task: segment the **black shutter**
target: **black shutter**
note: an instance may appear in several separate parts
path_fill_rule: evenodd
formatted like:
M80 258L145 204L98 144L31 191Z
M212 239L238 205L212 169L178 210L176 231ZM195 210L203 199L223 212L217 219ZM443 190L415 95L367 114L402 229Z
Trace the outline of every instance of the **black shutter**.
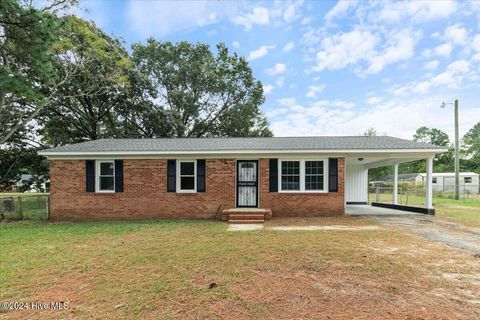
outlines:
M86 192L95 192L95 161L93 160L86 160Z
M167 192L176 192L176 160L168 160L167 163Z
M123 160L115 160L115 192L122 192L124 191L124 187L123 168Z
M206 185L205 181L206 161L204 160L197 160L197 192L205 192L206 188L205 185Z
M338 159L334 158L329 158L329 167L328 165L329 173L329 192L338 192Z
M269 192L278 192L278 159L269 159Z

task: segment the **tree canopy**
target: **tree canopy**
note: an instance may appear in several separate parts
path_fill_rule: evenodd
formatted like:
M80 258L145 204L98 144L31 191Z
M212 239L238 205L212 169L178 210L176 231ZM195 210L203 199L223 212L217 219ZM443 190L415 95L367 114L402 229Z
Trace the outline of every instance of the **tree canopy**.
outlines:
M480 170L480 122L477 122L464 136L463 141L465 148L465 157L470 161L467 161L463 164L470 170L476 170L478 173Z
M0 144L13 140L21 139L22 134L14 136L19 130L23 130L36 116L39 110L47 104L52 89L59 80L53 63L55 56L54 48L58 37L58 33L63 21L55 15L56 10L63 9L76 1L63 0L51 1L43 8L37 8L32 6L29 1L4 0L0 2Z
M138 44L134 45L132 58L135 66L140 73L146 75L152 84L148 93L155 111L165 113L165 118L171 126L176 137L231 136L271 136L266 119L261 112L260 107L264 101L262 84L253 77L253 73L246 60L235 53L231 55L224 44L218 44L216 55L211 51L208 45L199 43L193 44L186 42L175 44L168 42L160 42L149 38L146 45Z
M256 79L246 59L228 51L226 45L218 44L213 50L206 44L160 42L154 39L133 45L130 53L116 36L107 34L93 23L72 15L66 15L64 9L76 4L76 0L49 0L40 2L43 7L26 0L6 0L0 2L0 130L1 160L3 168L0 172L0 185L7 186L28 168L29 173L45 176L45 164L34 166L41 160L34 155L37 148L104 138L124 137L129 138L245 136L272 136L268 122L260 108L264 100L262 84Z
M69 76L69 80L58 87L56 95L39 119L42 125L41 131L44 143L54 146L58 145L102 138L111 137L117 125L116 109L126 101L129 88L129 81L128 76L131 63L128 54L119 40L107 35L92 23L73 16L67 16L60 34L60 39L56 45L57 55L55 61L55 65L59 74L64 77ZM71 74L67 75L70 70L75 70Z

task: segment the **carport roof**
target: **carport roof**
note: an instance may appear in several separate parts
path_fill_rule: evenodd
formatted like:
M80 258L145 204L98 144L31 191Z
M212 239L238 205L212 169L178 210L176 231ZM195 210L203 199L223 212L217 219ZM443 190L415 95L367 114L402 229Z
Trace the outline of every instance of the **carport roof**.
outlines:
M238 138L168 138L146 139L103 139L62 146L44 150L39 153L43 155L70 154L118 153L127 152L144 154L150 152L154 153L193 152L205 152L216 153L242 151L260 152L285 151L294 152L311 151L357 151L405 150L443 152L445 148L429 144L387 136L370 137L366 136L319 136L315 137L266 137L258 138L254 137Z

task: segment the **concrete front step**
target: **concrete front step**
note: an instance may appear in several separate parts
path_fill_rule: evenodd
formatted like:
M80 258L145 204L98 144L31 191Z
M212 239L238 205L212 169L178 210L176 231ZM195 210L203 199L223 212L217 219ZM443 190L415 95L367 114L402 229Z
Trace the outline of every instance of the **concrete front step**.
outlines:
M228 222L231 224L251 224L264 223L264 220L247 220L241 219L243 220L229 220Z
M234 213L230 213L229 218L229 220L264 220L264 214L252 214Z
M254 208L232 208L230 209L226 209L222 210L222 220L232 222L230 221L262 221L271 219L272 215L272 211L270 209ZM233 222L236 223L242 223L240 222ZM243 222L246 223L250 222Z

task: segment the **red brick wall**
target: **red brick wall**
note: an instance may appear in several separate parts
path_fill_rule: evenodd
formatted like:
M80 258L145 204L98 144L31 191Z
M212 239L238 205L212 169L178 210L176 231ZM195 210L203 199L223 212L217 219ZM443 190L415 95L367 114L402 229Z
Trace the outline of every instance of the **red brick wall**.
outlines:
M51 200L50 215L52 220L107 220L130 219L183 218L214 218L218 209L220 214L222 209L235 207L235 160L229 159L221 159L217 160L206 160L206 192L192 193L178 193L166 191L167 181L167 160L124 160L124 193L86 193L86 169L84 160L54 160L50 162L51 188Z
M261 207L271 209L273 214L273 218L281 216L311 216L338 215L344 213L344 184L345 162L344 158L338 159L338 192L330 193L293 193L269 192L269 168L268 159L260 159L260 176L261 180L260 189L260 199Z
M206 193L184 193L166 192L167 160L124 160L124 193L86 193L86 169L84 160L50 160L51 195L50 208L51 220L108 220L131 219L186 218L215 218L217 213L220 215L222 209L235 207L236 185L235 187L236 163L234 159L206 160ZM339 193L268 193L268 159L260 159L260 182L259 193L260 208L272 208L273 216L328 215L344 213L344 159L339 159Z

